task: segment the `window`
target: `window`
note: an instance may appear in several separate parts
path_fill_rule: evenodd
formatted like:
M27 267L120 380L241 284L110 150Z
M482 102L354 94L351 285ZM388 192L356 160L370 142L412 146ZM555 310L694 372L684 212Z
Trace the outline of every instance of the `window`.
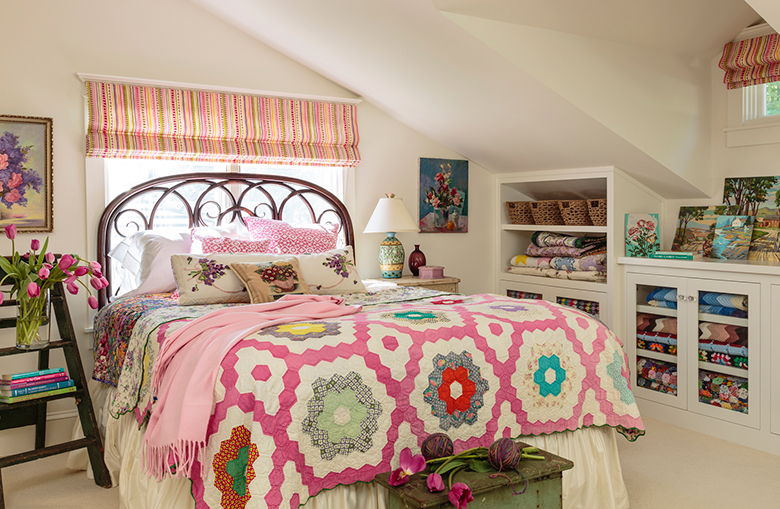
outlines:
M332 193L344 203L346 193L347 169L339 167L320 167L308 166L235 164L184 162L141 159L104 159L105 197L105 206L117 196L134 186L158 177L195 172L239 172L287 176L311 182L324 188ZM176 201L167 201L168 208L161 211L158 216L165 219L161 222L156 222L155 227L178 227L186 216L176 206ZM310 221L309 211L301 203L291 202L285 211L284 219L290 222L306 223ZM140 207L147 213L154 204L154 198L150 196L145 204ZM198 192L197 188L192 187L189 192L194 193Z
M780 121L780 81L771 83L751 86L743 88L743 120L746 125L757 122L776 121Z

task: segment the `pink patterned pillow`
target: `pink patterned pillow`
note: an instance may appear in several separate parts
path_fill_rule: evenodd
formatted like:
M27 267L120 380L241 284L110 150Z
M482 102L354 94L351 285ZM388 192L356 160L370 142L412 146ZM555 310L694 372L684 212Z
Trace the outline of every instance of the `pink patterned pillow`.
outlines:
M221 238L211 237L202 239L203 254L220 253L268 253L271 239L250 240L246 240L227 238Z
M297 226L281 221L252 217L244 218L252 240L270 239L269 253L292 254L321 253L336 248L338 237L338 225L317 225Z

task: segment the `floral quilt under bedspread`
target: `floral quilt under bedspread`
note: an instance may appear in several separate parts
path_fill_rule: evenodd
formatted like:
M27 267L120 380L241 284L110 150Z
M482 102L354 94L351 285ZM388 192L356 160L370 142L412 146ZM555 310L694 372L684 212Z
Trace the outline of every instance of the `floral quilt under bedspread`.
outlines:
M201 478L193 479L192 491L197 507L297 507L323 489L373 479L376 474L392 470L403 447L417 449L427 434L444 431L455 441L456 449L490 445L497 437L546 434L590 426L613 426L633 440L645 431L629 385L627 362L619 341L602 323L579 311L543 301L518 300L495 295L437 296L423 300L365 306L362 312L336 319L272 326L239 342L223 360L214 392L214 409L209 423L206 456L207 465ZM165 308L140 319L132 336L120 382L132 370L136 381L118 387L136 395L114 405L117 410L147 409L150 399L146 385L159 344L194 313L186 308Z

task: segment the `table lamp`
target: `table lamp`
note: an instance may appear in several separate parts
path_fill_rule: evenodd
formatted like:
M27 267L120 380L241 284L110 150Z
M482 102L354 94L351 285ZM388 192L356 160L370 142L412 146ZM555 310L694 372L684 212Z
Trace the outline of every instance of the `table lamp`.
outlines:
M402 244L394 235L398 232L418 232L418 227L405 206L402 199L396 198L394 194L389 193L385 197L380 199L363 233L384 233L388 235L380 245L379 252L379 262L383 278L400 278L402 275L405 257L404 250Z

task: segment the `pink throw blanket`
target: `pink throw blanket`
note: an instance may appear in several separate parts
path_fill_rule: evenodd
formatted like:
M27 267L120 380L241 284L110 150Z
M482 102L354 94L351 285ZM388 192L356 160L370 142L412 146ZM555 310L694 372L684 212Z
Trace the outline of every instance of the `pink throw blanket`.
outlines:
M171 335L162 346L153 368L152 388L156 401L144 438L146 472L159 481L170 475L174 477L192 477L195 458L203 465L202 453L205 448L207 429L213 405L212 395L220 363L238 341L263 328L298 321L331 318L357 313L362 306L345 306L343 297L319 295L288 295L274 302L221 309L188 323ZM171 472L171 466L175 466L175 472Z

